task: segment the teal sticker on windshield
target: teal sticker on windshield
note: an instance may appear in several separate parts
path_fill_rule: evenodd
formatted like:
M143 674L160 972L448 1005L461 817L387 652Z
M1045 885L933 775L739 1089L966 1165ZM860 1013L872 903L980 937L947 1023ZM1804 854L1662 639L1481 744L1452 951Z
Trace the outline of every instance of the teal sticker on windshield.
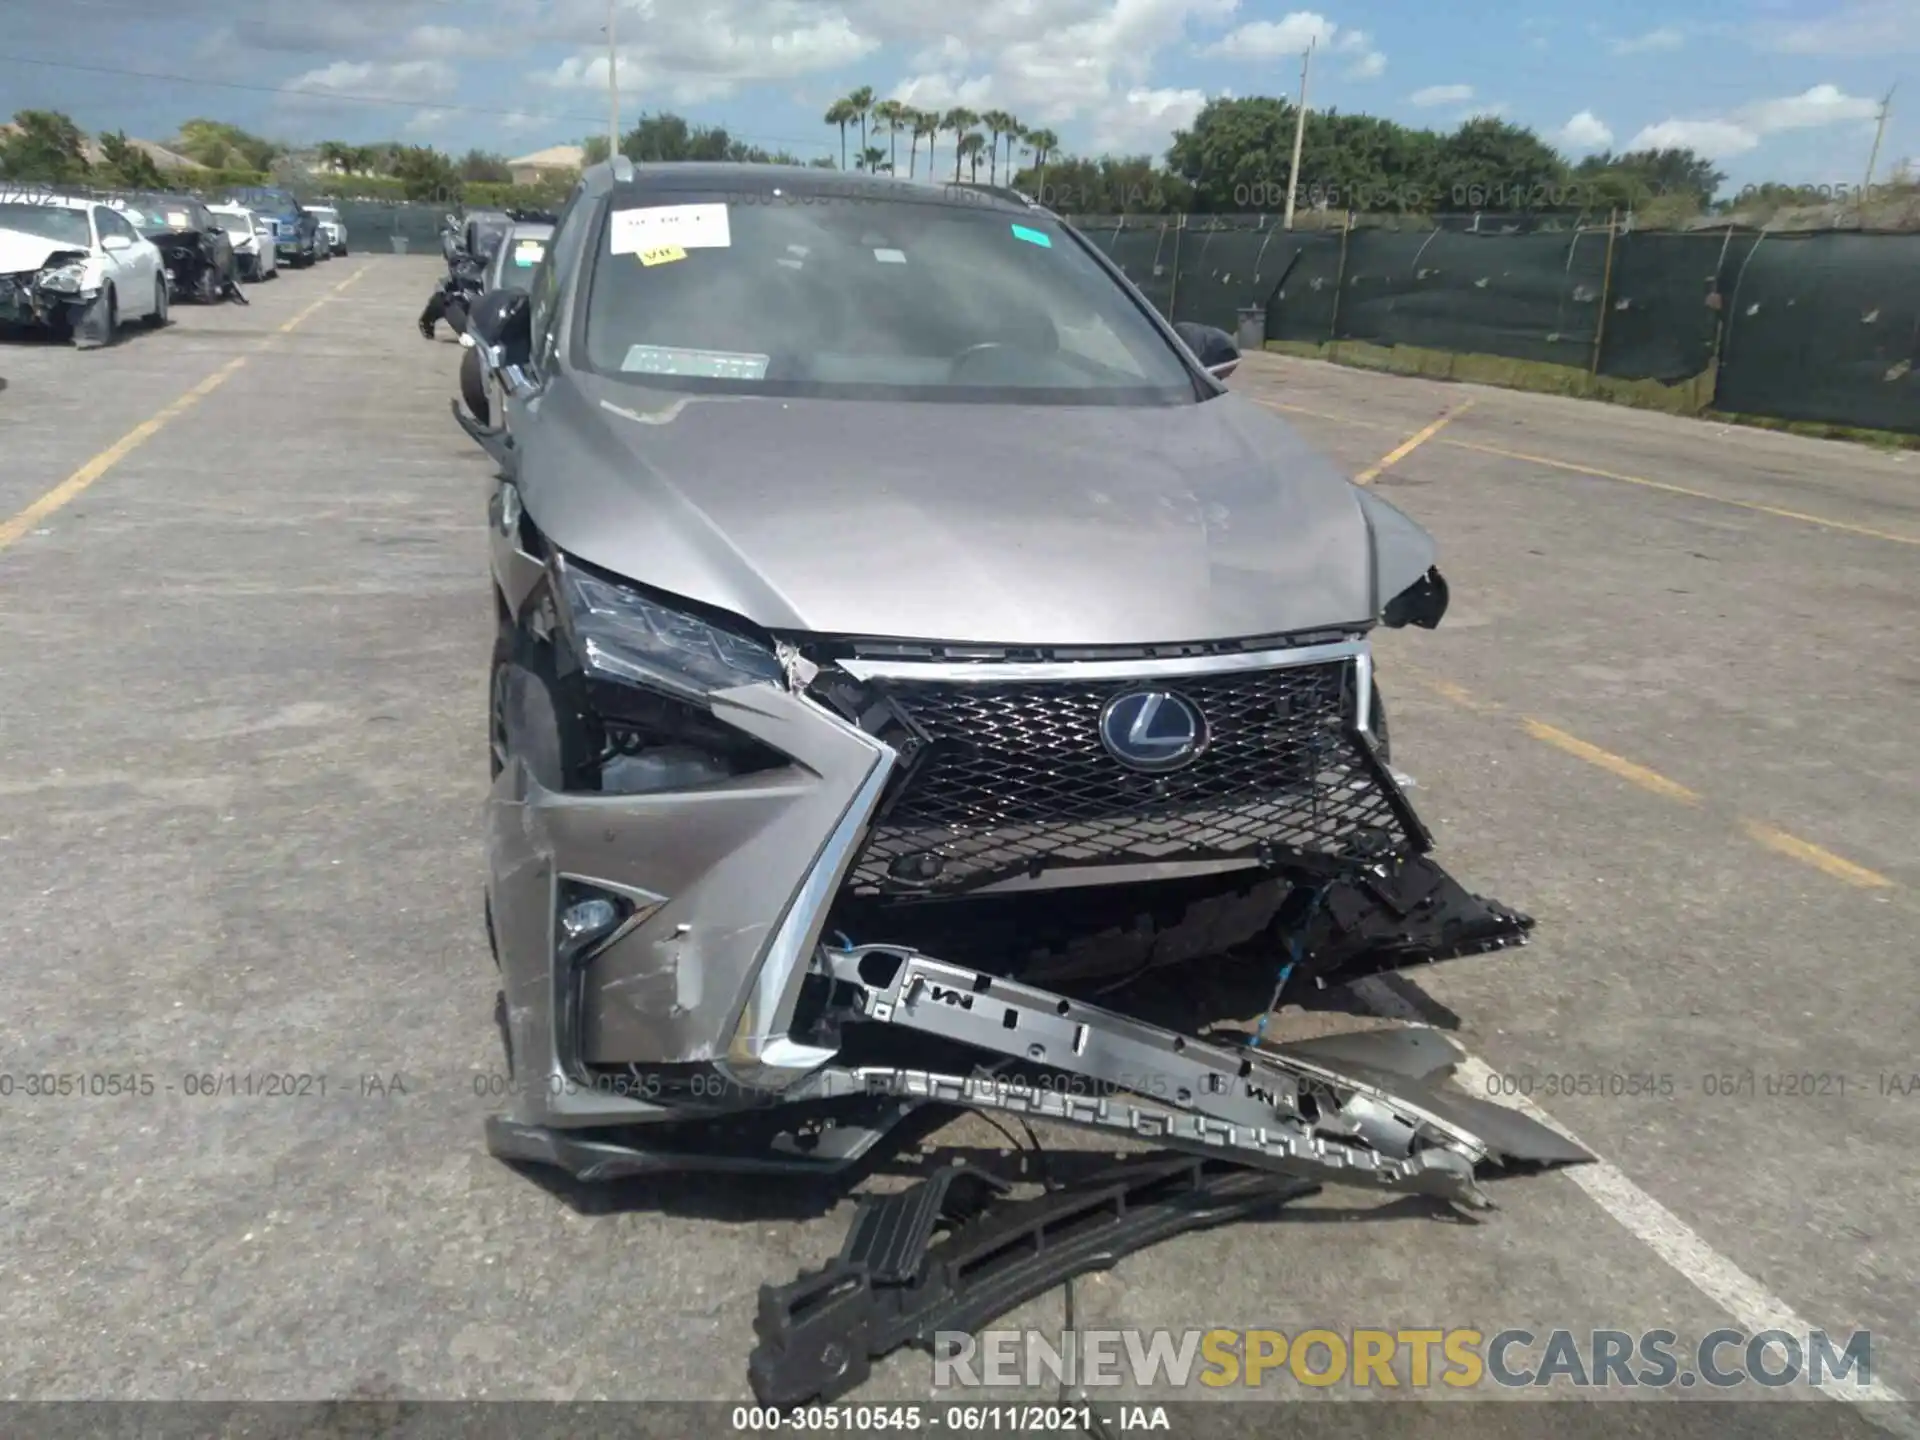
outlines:
M1014 224L1010 227L1015 237L1044 248L1051 248L1051 238L1046 233L1018 224Z

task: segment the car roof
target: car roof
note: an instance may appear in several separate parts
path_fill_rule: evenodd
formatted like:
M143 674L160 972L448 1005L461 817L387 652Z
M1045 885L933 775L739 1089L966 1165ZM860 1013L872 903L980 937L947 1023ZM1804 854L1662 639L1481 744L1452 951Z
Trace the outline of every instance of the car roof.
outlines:
M61 194L54 194L37 190L11 189L0 184L0 203L12 203L41 204L50 208L73 209L85 209L98 202L85 197Z
M590 168L586 179L591 190L648 193L758 191L789 186L816 194L869 200L948 204L958 207L1001 209L1010 214L1031 213L1042 208L1018 192L1004 187L962 185L805 166L719 162L636 163L612 160Z

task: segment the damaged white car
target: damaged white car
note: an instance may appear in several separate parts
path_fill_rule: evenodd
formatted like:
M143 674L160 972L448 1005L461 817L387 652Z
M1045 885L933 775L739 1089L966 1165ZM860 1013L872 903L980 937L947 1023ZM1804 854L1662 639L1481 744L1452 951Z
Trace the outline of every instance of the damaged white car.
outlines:
M136 318L158 328L168 319L167 279L160 251L112 207L80 197L31 191L0 189L0 323L44 329L72 338L80 349L111 344L123 323Z

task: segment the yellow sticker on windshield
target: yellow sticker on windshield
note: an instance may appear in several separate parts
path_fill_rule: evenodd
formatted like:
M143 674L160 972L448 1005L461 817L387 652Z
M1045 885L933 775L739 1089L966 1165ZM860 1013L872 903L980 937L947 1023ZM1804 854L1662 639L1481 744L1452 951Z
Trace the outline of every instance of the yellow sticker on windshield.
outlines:
M669 263L687 258L685 248L670 245L650 248L639 252L639 257L643 266L652 266Z

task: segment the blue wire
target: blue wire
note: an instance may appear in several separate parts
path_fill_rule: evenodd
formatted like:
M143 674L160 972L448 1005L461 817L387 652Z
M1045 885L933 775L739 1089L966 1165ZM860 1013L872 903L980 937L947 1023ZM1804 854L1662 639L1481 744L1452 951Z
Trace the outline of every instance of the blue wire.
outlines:
M1273 1012L1277 1007L1287 981L1293 971L1301 961L1305 930L1319 906L1325 892L1325 886L1315 892L1299 928L1287 941L1289 960L1279 970L1272 996L1253 1033L1245 1043L1249 1047L1258 1045L1262 1039Z

